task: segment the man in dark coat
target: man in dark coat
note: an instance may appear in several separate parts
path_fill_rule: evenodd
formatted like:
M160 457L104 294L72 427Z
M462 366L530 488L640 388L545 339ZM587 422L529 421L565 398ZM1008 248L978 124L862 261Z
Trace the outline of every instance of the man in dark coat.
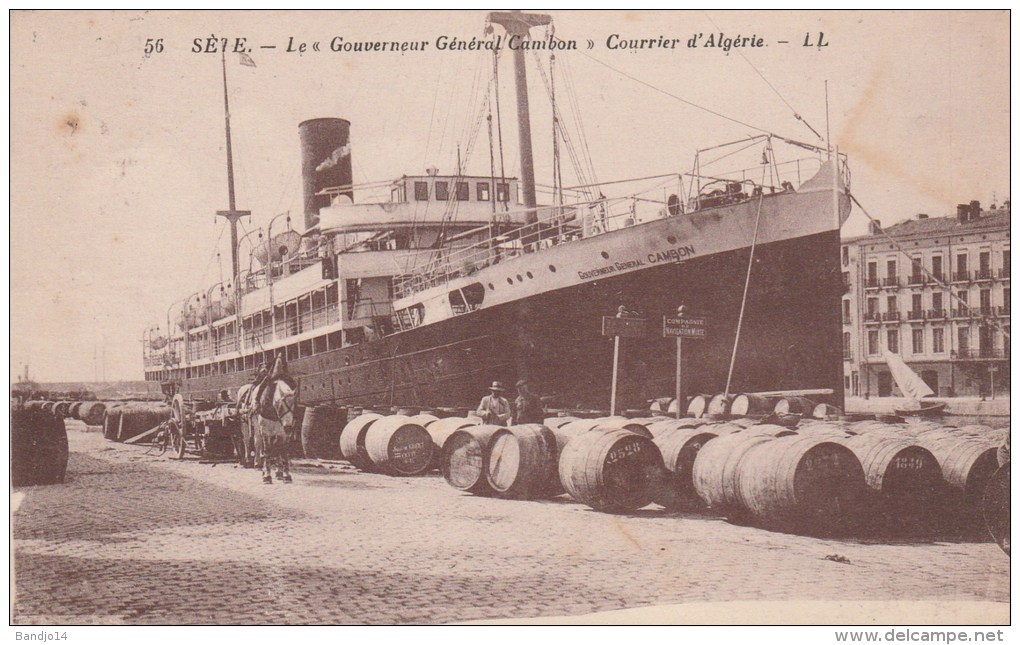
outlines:
M523 379L516 383L518 394L514 404L514 411L513 420L514 424L529 424L534 423L541 424L546 416L539 396L531 392L525 379Z

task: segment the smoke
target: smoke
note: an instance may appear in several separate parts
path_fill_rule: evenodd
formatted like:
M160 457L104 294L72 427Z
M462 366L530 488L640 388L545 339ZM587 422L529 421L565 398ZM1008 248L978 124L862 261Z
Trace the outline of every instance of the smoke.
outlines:
M334 150L329 157L328 157L316 167L316 171L320 172L333 167L344 157L349 156L351 152L349 143L342 146Z

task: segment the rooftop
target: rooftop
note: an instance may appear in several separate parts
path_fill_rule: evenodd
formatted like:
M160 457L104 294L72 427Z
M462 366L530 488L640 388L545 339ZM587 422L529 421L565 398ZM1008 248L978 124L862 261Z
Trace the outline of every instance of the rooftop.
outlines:
M1009 205L995 209L983 210L978 218L973 219L963 222L956 216L932 217L917 217L899 222L887 227L883 227L883 232L895 238L915 236L929 236L972 232L994 228L1008 228L1010 223L1010 210ZM870 233L866 235L849 238L845 242L864 240L876 238L878 234Z

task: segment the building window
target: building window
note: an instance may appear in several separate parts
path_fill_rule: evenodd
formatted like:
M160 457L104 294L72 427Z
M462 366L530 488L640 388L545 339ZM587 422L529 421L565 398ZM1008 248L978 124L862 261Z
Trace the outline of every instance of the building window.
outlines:
M897 264L895 260L887 260L887 277L891 283L897 276Z
M851 373L852 390L852 394L855 396L859 395L859 373L855 371Z
M957 273L961 274L961 276L967 272L967 254L957 254Z
M940 312L943 308L943 296L942 292L936 291L932 293L932 307L935 312Z
M911 281L916 284L922 282L922 262L920 258L912 258L911 277Z
M932 273L936 279L943 280L943 275L942 256L932 256Z
M1010 358L1010 327L1011 326L1007 325L1003 327L1004 336L1003 334L1003 345L1004 355L1006 358Z
M488 182L479 182L477 185L477 200L484 202L490 201L491 194L490 191L490 186Z
M924 354L924 330L920 328L912 330L912 354Z
M428 183L423 181L415 181L414 186L415 199L418 201L428 201L429 197Z
M878 314L879 304L878 298L867 298L867 310L869 314L874 315Z
M932 333L933 342L932 353L941 354L945 352L944 345L944 330L940 327L933 328Z
M920 293L912 294L912 312L920 312L922 309L922 296Z
M1009 276L1010 266L1010 250L1003 250L1002 253L1004 274Z
M961 354L966 353L969 349L970 330L969 327L958 327L958 349Z
M850 319L850 304L851 304L849 299L845 299L842 301L843 305L843 317L845 321Z
M1003 287L1003 306L1008 310L1010 307L1010 297L1011 289L1008 287Z
M851 354L851 334L848 332L843 332L843 350L844 358L850 358Z
M467 201L470 199L469 182L457 182L457 188L456 197L458 201Z
M868 333L868 354L873 356L880 354L879 345L879 334L877 330L870 330Z
M890 329L887 333L887 347L889 352L894 353L899 353L898 342L898 329Z
M449 187L447 181L437 181L435 184L435 196L437 201L445 201L449 199Z
M887 312L894 313L898 311L897 298L894 294L891 296L887 296Z
M505 183L498 183L496 189L496 200L499 202L504 202L504 203L509 201L509 184Z
M990 252L986 251L982 251L979 255L979 269L982 274L986 276L991 273L990 260Z
M849 263L849 250L847 246L842 247L842 262L843 266L847 266Z
M980 303L982 314L986 315L990 315L991 303L991 291L988 289L981 289L979 293Z

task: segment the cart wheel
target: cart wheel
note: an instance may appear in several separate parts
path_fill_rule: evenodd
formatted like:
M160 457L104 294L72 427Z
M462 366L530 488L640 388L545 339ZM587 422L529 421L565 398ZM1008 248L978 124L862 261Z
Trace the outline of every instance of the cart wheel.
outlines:
M186 443L190 424L185 413L183 397L179 394L174 397L171 407L170 443L173 454L180 460L184 457L186 450Z

